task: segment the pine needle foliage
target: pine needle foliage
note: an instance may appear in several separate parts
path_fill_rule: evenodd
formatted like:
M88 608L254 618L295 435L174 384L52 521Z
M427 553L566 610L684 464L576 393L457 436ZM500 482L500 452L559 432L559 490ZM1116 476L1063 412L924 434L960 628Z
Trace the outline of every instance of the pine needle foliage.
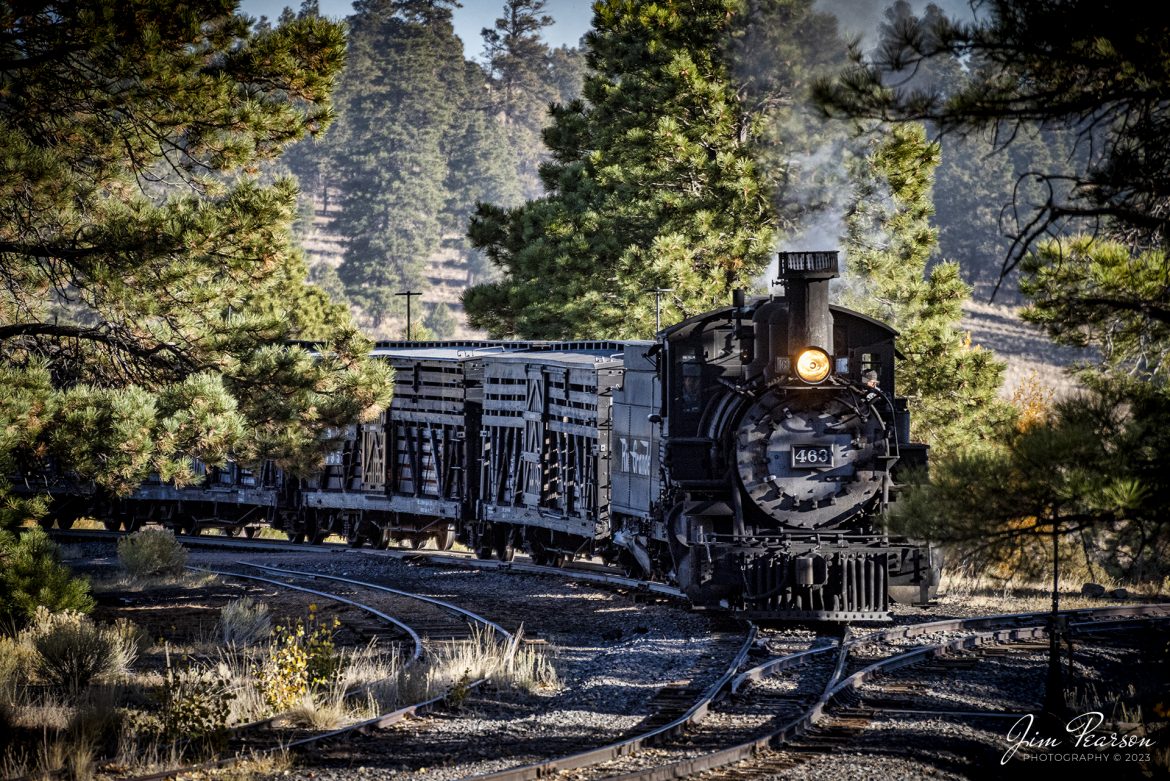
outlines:
M654 329L654 299L646 292L657 287L674 290L664 303L667 323L729 302L732 288L747 285L763 270L776 233L771 187L754 162L751 145L760 132L759 117L744 110L723 55L741 8L735 0L693 0L681 4L608 0L595 4L593 28L585 38L587 73L582 99L553 107L544 138L552 159L540 169L547 196L513 209L481 203L471 221L470 240L502 271L502 279L466 290L463 298L470 324L497 336L544 338L646 338Z
M60 563L59 549L41 528L31 528L18 535L7 531L0 531L0 624L19 627L28 623L40 608L53 612L70 611L89 612L94 606L88 581L74 576L69 568Z
M293 468L314 464L323 450L320 431L374 410L389 397L388 374L366 360L367 347L340 310L318 307L289 229L296 215L296 187L290 179L262 182L260 169L297 138L320 131L332 118L329 94L345 58L342 26L319 18L299 18L256 30L231 0L202 0L177 6L160 0L67 0L6 6L0 13L0 247L0 375L17 392L0 403L0 473L51 466L117 493L131 489L149 470L179 480L190 477L190 457L221 464L230 450L242 457L272 457ZM318 358L284 343L297 337L326 340ZM10 522L36 507L14 509Z
M1170 412L1166 397L1144 383L1125 389L1104 382L1084 395L1056 402L1047 421L1010 431L1000 443L941 459L932 466L930 484L918 484L894 505L894 526L903 532L951 544L976 568L1010 560L1022 550L1050 549L1053 533L1072 544L1084 546L1090 562L1112 578L1159 582L1166 574L1170 543L1170 527L1164 522L1164 509L1170 501L1170 481L1162 464L1170 438L1162 423Z
M939 162L939 145L927 141L924 128L916 124L894 125L855 166L856 195L847 219L848 288L844 304L893 325L899 332L898 394L909 397L913 440L928 443L939 457L995 439L1013 414L1010 406L997 398L1005 366L991 352L971 344L968 335L958 329L962 305L971 292L960 278L957 263L941 262L926 270L937 245L937 230L931 226L933 173Z

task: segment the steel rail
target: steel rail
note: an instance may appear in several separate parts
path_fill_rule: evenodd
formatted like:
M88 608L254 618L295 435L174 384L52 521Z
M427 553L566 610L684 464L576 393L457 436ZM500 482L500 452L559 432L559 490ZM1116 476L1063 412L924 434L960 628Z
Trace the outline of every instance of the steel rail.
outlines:
M612 777L610 781L662 781L681 778L746 760L793 739L813 725L824 715L831 702L845 692L854 690L878 674L910 665L955 650L1018 639L1031 639L1047 635L1051 611L1034 612L964 619L951 619L884 631L850 640L842 645L842 650L861 643L913 637L933 631L961 631L967 623L985 629L997 622L1021 622L1028 619L1046 619L1045 624L1032 626L1014 626L971 634L942 643L913 649L877 662L837 682L831 682L824 695L799 717L756 739L701 756ZM1123 621L1077 623L1078 628L1111 631L1120 626L1132 627L1142 621L1131 617L1138 616L1165 619L1170 606L1163 604L1142 605L1081 609L1061 611L1059 615L1066 618L1084 618L1122 616L1130 617ZM776 670L786 669L791 664L778 664L782 658L770 660L748 671L744 676L774 664ZM828 645L823 649L810 649L816 653L823 653L834 648ZM807 651L797 654L806 658L811 654Z
M747 656L755 640L757 629L753 624L749 630L746 639L726 670L683 715L666 724L644 733L593 749L558 758L473 777L482 781L517 781L540 778L555 772L597 765L636 752L659 737L676 733L688 724L695 723L705 717L712 702L728 685Z
M227 577L238 578L266 583L321 597L346 604L369 613L397 627L410 637L414 647L411 658L414 662L421 658L424 650L422 639L414 629L400 620L372 607L340 595L299 586L264 577L198 567L186 567L190 570L209 573Z
M420 550L385 550L348 548L347 553L405 559L423 555L432 562L489 570L541 575L555 575L576 580L623 587L673 598L685 599L686 595L679 588L662 583L568 567L551 567L514 561L508 562L459 557L449 552L435 552Z
M485 617L459 606L436 598L397 589L379 584L338 576L280 568L237 560L239 565L300 578L328 580L380 591L424 602L461 615L470 621L487 627L509 641L513 641L513 634L505 629L499 624Z
M615 586L677 599L686 599L686 595L679 588L654 581L648 581L570 567L550 567L515 561L509 562L476 559L472 553L465 554L451 551L432 551L412 549L387 549L353 548L345 544L324 543L315 545L251 538L206 537L182 535L182 542L186 547L300 553L318 551L340 554L370 555L405 560L423 557L437 564L479 569L540 575L553 575L580 581ZM55 530L50 531L51 536L80 540L105 541L122 537L129 533L100 530Z
M183 774L229 766L248 759L291 749L299 750L326 740L359 733L363 734L390 726L412 716L424 715L434 709L446 699L447 693L443 695L337 729L315 735L308 736L289 743L254 751L252 756L242 756L230 757L144 775L130 777L127 781L167 781ZM475 689L486 683L486 678L468 684L468 689Z
M290 750L299 750L326 740L388 727L405 719L432 711L446 699L448 692L436 697L340 728L298 739L289 743L257 750L253 755L261 755ZM338 595L259 576L216 570L208 568L186 567L190 570L206 572L223 576L263 582L345 603L363 610L406 630L415 642L415 651L412 659L416 661L422 656L422 641L416 632L399 621L379 610ZM130 781L163 781L181 774L229 766L249 757L235 756L134 777ZM370 584L322 575L312 576L371 587L376 590L387 590L403 596L414 597L449 608L462 615L479 617L469 611L426 597ZM470 683L467 688L474 690L485 684L487 679L481 679ZM256 727L272 721L268 719L235 728L237 729ZM513 653L515 649L515 636L499 628L511 641ZM499 627L486 619L481 619L490 626ZM241 562L246 566L258 566Z

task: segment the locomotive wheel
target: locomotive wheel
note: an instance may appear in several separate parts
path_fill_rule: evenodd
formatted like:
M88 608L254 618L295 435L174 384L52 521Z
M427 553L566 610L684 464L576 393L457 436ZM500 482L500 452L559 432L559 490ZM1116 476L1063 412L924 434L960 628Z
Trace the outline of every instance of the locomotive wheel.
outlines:
M232 538L239 536L241 529L239 526L228 526L223 529L225 536Z
M315 530L310 539L310 543L313 545L321 545L328 535L328 531Z
M379 529L377 535L373 538L372 543L375 548L379 550L385 550L390 546L392 539L391 535L387 529Z
M103 520L103 525L106 530L115 532L120 530L122 526L122 522L119 520L113 519Z
M124 523L125 530L132 533L138 531L142 525L142 520L138 518L129 518Z
M297 543L303 543L305 540L305 534L302 530L302 532L287 531L286 533L288 538L290 542Z
M76 519L71 516L62 516L57 519L57 525L59 529L64 530L71 529Z
M491 559L493 556L493 552L490 546L485 545L477 548L476 547L475 554L478 559L485 560Z
M409 538L410 547L416 550L424 549L428 541L428 537L421 535L415 535Z
M257 528L252 526L247 526L243 528L244 536L249 539L252 539L255 535L257 531Z

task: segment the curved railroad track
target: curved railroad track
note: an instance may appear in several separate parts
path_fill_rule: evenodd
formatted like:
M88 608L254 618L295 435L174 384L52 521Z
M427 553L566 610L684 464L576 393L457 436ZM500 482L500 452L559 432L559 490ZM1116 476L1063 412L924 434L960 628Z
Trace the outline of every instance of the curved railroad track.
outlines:
M508 562L478 559L473 553L406 548L374 549L353 547L343 543L307 544L257 538L245 538L192 535L180 535L176 537L188 548L218 549L245 552L274 552L300 554L317 551L390 558L411 561L425 560L435 565L462 567L485 571L495 571L550 576L625 589L666 598L687 599L682 591L668 584L625 576L615 568L596 563L579 561L556 567L515 560ZM129 532L73 529L53 529L48 532L55 540L70 542L110 542L126 536Z
M427 643L459 641L471 638L475 626L491 633L514 654L518 641L517 637L495 622L457 605L425 595L354 579L272 567L245 562L236 563L287 578L320 579L351 586L351 592L362 589L374 592L380 603L376 606L353 599L350 595L302 586L272 577L204 567L189 567L190 570L210 573L218 576L260 582L341 603L367 613L392 626L411 641L410 662L417 662L425 655ZM159 781L182 774L229 766L245 759L276 752L301 751L328 741L345 740L351 736L389 727L410 717L423 715L442 705L449 692L335 729L313 732L305 730L277 730L265 734L287 714L281 714L233 728L230 749L232 756L133 777L134 781ZM423 611L426 617L412 616L410 624L387 611L393 608L402 614ZM485 679L468 683L469 690L483 686Z

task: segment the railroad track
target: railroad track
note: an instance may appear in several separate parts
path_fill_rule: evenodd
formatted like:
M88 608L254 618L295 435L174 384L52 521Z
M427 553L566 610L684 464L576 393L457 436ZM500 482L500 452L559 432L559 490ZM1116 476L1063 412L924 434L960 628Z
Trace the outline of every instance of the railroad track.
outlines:
M262 539L180 535L179 539L186 547L250 552L274 552L302 554L314 551L326 551L337 554L360 555L391 558L408 561L426 561L437 566L451 566L481 570L541 575L609 586L666 598L683 600L687 597L676 587L654 581L649 581L626 577L613 568L590 562L574 562L561 567L546 566L515 560L508 562L477 559L474 554L455 551L434 551L410 548L377 550L368 548L355 548L339 543L323 543L315 545ZM67 530L53 529L48 532L55 540L73 542L109 542L126 536L126 532L94 530Z
M998 616L938 621L885 630L843 641L837 649L826 647L768 660L731 680L736 691L816 658L822 671L836 649L838 658L822 694L795 714L782 701L769 728L748 740L736 742L730 738L719 747L686 746L685 756L671 758L654 765L616 773L608 777L627 781L660 781L715 771L709 777L719 779L757 778L789 771L807 756L836 750L853 743L860 731L870 724L876 709L857 707L857 695L862 687L895 670L925 663L938 664L937 672L945 672L953 662L945 656L957 652L1031 653L1047 647L1048 613L1024 613ZM1152 618L1164 620L1170 615L1170 606L1161 604L1061 611L1071 629L1083 633L1129 630ZM849 657L860 646L919 639L937 633L960 633L958 637L918 645L850 668ZM939 717L971 714L937 710L930 714ZM908 712L904 702L893 703L890 710ZM829 709L842 700L848 701L844 708ZM970 664L969 658L957 663Z
M363 589L376 592L387 605L412 614L412 625L418 628L423 636L432 642L443 642L469 640L475 631L488 631L502 642L513 642L513 633L494 621L455 604L429 596L394 588L381 584L344 577L313 572L279 568L252 562L238 561L241 566L287 578L336 582L350 587L353 592Z
M643 722L636 733L609 744L598 746L585 746L557 757L515 767L507 770L476 776L483 781L515 781L540 778L555 772L577 770L600 766L617 758L643 751L658 741L681 733L687 726L700 722L708 713L713 702L726 688L749 654L756 636L756 628L752 625L746 633L726 632L715 639L715 645L725 651L732 651L730 660L715 679L705 684L690 681L678 686L664 688L656 699L658 706L657 711Z
M476 629L490 633L514 654L518 641L514 634L497 623L462 607L436 598L359 580L317 573L278 568L242 561L236 564L276 577L211 568L191 567L187 569L273 585L345 604L367 613L392 626L411 641L410 661L416 662L423 658L428 644L468 640ZM286 714L282 714L233 728L230 751L235 755L198 764L135 777L134 781L160 781L178 774L225 767L237 762L246 755L250 757L276 752L301 751L328 741L342 740L394 725L409 717L424 715L443 704L446 693L337 729L309 733L305 730L271 730ZM326 580L350 587L345 594L288 583L288 579ZM373 592L377 606L352 598L361 590ZM486 680L479 680L468 683L468 690L479 688ZM409 624L389 611L395 611L399 615L412 614ZM360 687L346 694L356 694L368 687Z

